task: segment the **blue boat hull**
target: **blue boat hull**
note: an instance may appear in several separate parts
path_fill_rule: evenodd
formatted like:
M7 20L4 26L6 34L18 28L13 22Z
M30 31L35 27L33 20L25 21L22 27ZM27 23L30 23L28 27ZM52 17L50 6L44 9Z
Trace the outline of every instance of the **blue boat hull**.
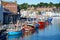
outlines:
M22 31L13 31L11 32L12 31L8 32L8 35L15 35L22 34Z
M51 17L47 19L50 24L51 22L53 18L51 18Z

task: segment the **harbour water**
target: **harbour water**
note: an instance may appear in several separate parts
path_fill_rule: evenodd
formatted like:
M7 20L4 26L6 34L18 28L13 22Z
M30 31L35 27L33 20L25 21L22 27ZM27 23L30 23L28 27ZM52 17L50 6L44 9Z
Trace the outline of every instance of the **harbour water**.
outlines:
M38 29L33 32L23 33L25 34L19 35L15 35L11 36L7 35L7 40L60 40L60 17L53 17L52 23L48 25L43 29L42 30Z

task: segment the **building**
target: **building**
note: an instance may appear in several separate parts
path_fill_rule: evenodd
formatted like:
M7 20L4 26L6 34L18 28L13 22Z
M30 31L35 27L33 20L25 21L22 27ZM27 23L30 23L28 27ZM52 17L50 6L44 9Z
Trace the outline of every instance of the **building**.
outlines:
M2 1L3 8L4 8L15 14L17 13L17 3L15 2L6 2Z
M34 10L42 12L43 11L53 11L54 7L35 7L37 8L32 7L28 7L27 10Z
M60 7L52 9L54 10L54 12L59 13L60 13Z
M1 4L1 0L0 1L0 24L3 24L3 9Z
M1 4L3 8L3 17L4 15L3 20L3 24L8 24L13 23L17 23L18 18L17 7L17 3L15 2L10 2L2 1L2 4Z
M35 9L41 12L44 11L53 11L53 8L46 7L48 8L44 7L39 7Z

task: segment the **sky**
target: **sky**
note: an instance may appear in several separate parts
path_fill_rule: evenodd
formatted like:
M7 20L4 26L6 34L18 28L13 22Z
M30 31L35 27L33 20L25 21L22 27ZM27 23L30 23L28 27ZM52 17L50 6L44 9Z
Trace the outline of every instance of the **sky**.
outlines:
M60 1L60 0L17 0L17 3L20 4L24 3L33 4L37 4L41 2L47 3L51 2L55 3L59 3ZM10 1L15 1L13 0L9 0ZM5 0L5 1L9 1L7 0Z

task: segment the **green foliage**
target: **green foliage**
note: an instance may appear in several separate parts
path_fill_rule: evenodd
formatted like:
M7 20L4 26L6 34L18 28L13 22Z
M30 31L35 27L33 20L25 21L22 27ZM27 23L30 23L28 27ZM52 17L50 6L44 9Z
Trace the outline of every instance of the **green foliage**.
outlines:
M60 7L60 3L57 3L55 4L51 2L49 3L45 3L41 2L36 5L34 4L30 5L27 3L25 3L18 5L19 9L25 9L25 11L28 7L32 7L32 6L36 8L37 7L51 7L55 6L56 8Z
M31 6L36 7L38 6L33 4L29 6L33 7Z
M53 5L57 7L56 8L60 7L60 3L57 3Z
M19 5L20 9L25 9L26 10L27 9L29 5L26 3L22 3L24 4Z
M48 7L48 3L39 2L41 3L37 4L38 7Z

